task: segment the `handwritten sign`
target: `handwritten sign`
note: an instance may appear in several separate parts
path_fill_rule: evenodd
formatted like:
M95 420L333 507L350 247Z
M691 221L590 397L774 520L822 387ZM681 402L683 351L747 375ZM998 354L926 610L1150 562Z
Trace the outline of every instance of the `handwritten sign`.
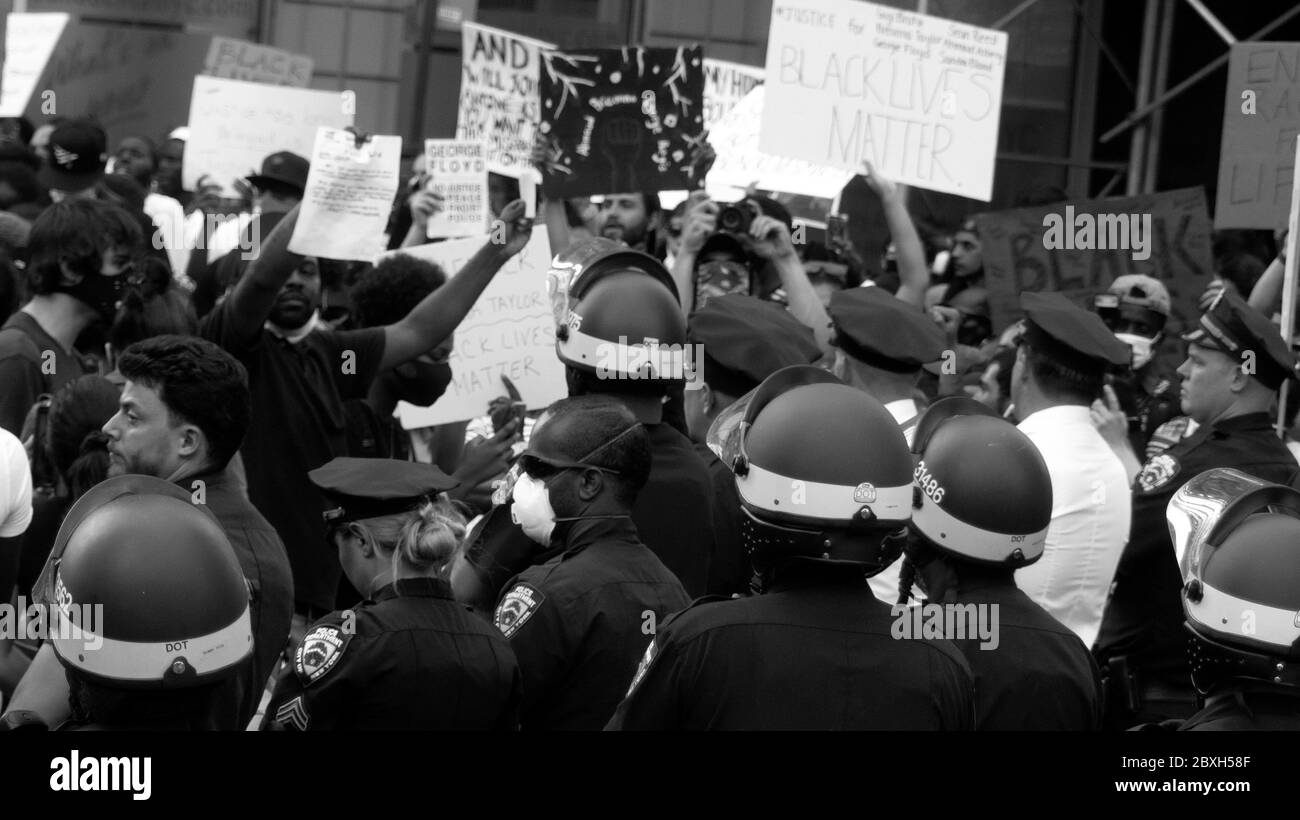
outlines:
M1279 229L1287 223L1295 156L1292 145L1300 131L1300 109L1297 105L1298 61L1300 57L1300 43L1253 42L1233 44L1230 56L1225 104L1214 224L1215 228L1246 228Z
M765 105L765 88L761 86L754 89L711 130L709 139L718 156L708 176L709 186L728 185L743 189L757 180L761 189L829 198L836 197L852 177L852 173L843 169L765 153L759 149L759 130Z
M398 187L401 155L401 138L397 136L375 136L358 147L354 135L341 129L319 128L300 213L288 248L295 253L331 259L369 261L384 250L384 232Z
M541 50L554 48L552 44L465 21L462 25L462 76L456 136L457 140L486 140L488 169L494 172L517 176L524 170L533 170L530 161L535 125L540 119L539 80Z
M766 65L767 101L759 144L764 152L858 172L864 159L898 182L987 201L991 199L1007 41L1006 33L854 0L775 0L772 13Z
M707 130L713 129L731 109L755 88L763 84L764 76L763 69L725 61L708 58L704 58L704 123Z
M25 113L48 62L70 19L70 15L55 13L32 14L12 13L6 17L5 49L2 79L0 87L0 117L18 117Z
M425 141L426 166L430 189L443 197L443 209L428 221L427 234L428 238L475 236L486 230L489 208L488 174L486 161L487 147L480 141L429 139Z
M222 36L214 36L209 46L204 65L204 75L277 85L304 87L310 85L314 64L313 58L280 49Z
M554 321L546 289L546 274L551 264L545 226L537 226L524 250L501 269L456 330L451 358L452 380L445 394L431 407L421 408L400 401L396 410L404 429L411 429L464 420L486 414L489 401L506 393L500 376L510 377L530 409L544 407L567 395L564 369L555 353ZM392 252L412 255L438 264L450 276L454 276L485 242L484 238L474 237L412 247Z
M342 128L352 125L353 117L346 93L302 89L202 76L194 77L189 120L191 138L186 147L183 164L183 184L186 189L194 189L200 176L208 174L232 189L234 180L259 169L263 159L271 153L285 150L309 157L315 146L317 128Z
M1168 286L1172 301L1172 314L1165 333L1170 346L1178 347L1178 334L1189 328L1201 314L1195 304L1214 274L1210 225L1203 188L1198 187L1138 196L1103 199L981 214L976 219L993 322L998 331L1020 318L1019 295L1021 291L1059 291L1091 310L1090 296L1105 290L1119 275L1135 273L1153 276ZM1094 225L1105 225L1097 216L1139 217L1139 226L1148 216L1152 235L1142 240L1148 242L1149 258L1136 261L1133 248L1049 250L1045 241L1045 216L1073 216L1063 228L1077 239L1086 214L1094 218ZM1071 245L1101 244L1095 240L1104 232L1098 229L1090 243L1072 241Z
M700 47L654 48L628 47L542 54L541 92L543 119L540 128L547 140L544 180L548 197L559 198L600 194L701 188L703 181L695 172L695 164L703 139L703 71Z

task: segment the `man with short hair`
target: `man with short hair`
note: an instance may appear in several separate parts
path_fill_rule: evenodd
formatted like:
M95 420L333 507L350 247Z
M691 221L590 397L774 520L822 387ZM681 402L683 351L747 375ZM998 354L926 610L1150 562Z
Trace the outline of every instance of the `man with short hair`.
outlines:
M1297 463L1272 427L1271 412L1281 385L1295 374L1295 357L1270 321L1234 294L1222 291L1184 340L1188 342L1187 358L1177 371L1182 376L1181 409L1199 424L1196 433L1148 460L1132 486L1133 512L1129 542L1122 553L1094 651L1108 680L1108 727L1127 728L1139 723L1189 717L1195 711L1181 598L1182 578L1165 514L1170 500L1184 484L1208 469L1228 466L1269 482L1290 484L1297 471Z
M600 204L597 219L598 235L624 244L635 249L653 253L652 234L659 227L660 209L658 195L653 193L620 193L605 195Z
M1027 326L1012 372L1011 393L1021 431L1035 444L1047 465L1052 485L1052 515L1041 560L1016 572L1016 583L1027 596L1077 634L1089 648L1097 637L1108 589L1128 537L1131 512L1127 475L1119 458L1092 425L1090 407L1101 391L1107 366L1123 366L1129 362L1129 349L1109 331L1098 315L1079 309L1059 293L1024 293L1021 298Z
M51 198L56 202L89 190L105 176L108 157L107 135L99 124L90 119L80 118L62 122L50 133L48 158L38 171L38 181L50 191Z
M52 393L87 371L87 365L73 348L80 333L95 323L111 323L124 284L134 269L135 255L142 239L139 225L129 212L114 205L87 199L72 199L52 205L34 222L29 237L28 287L34 296L21 310L6 319L0 333L0 426L19 436L27 413L42 393Z

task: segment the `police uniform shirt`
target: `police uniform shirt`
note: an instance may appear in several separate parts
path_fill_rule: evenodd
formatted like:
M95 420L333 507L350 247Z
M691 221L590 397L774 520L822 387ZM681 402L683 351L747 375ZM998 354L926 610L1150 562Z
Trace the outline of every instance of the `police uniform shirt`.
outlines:
M1203 471L1219 467L1232 467L1269 482L1288 484L1297 471L1297 463L1273 429L1268 413L1251 413L1229 418L1198 429L1196 433L1149 460L1137 477L1132 488L1133 510L1129 541L1122 553L1095 649L1103 665L1113 657L1129 656L1130 666L1171 686L1186 688L1190 685L1181 597L1182 578L1167 525L1166 507L1180 486Z
M589 730L602 728L614 711L632 679L645 643L669 614L686 607L690 602L678 579L638 540L636 528L627 517L576 520L565 537L565 552L538 566L530 567L508 583L494 613L494 622L515 649L523 679L522 729L529 730Z
M819 568L772 582L765 594L732 600L702 599L664 624L647 648L627 696L606 728L617 730L969 730L974 724L974 694L970 669L958 649L946 640L896 640L891 608L875 599L856 571L842 572L828 583Z
M1015 571L1015 583L1037 604L1078 635L1089 648L1097 637L1110 585L1130 533L1132 508L1128 477L1121 461L1092 424L1089 408L1081 405L1059 405L1030 414L1016 426L1035 444L1049 470L1052 492L1052 514L1042 557L1033 564Z
M449 586L439 578L405 578L376 592L373 600L356 608L333 613L309 627L295 657L293 672L282 679L267 710L279 728L287 730L506 730L516 728L520 689L519 671L511 648L496 630L452 599Z
M714 525L710 503L712 488L707 468L687 437L667 423L646 424L652 458L649 478L638 494L632 513L639 538L676 576L690 596L705 595L709 574L709 562L714 549Z
M1100 673L1088 648L1077 635L1046 612L1011 582L995 583L962 578L959 596L961 605L997 606L996 647L971 632L974 623L966 620L967 637L953 642L963 653L974 674L976 694L976 729L980 731L1026 730L1043 731L1091 731L1100 727L1102 709Z
M213 310L202 324L201 333L239 359L247 367L253 418L241 450L246 464L249 498L279 533L289 554L297 603L326 613L334 608L341 572L336 552L325 543L324 500L306 474L337 456L347 456L345 398L365 398L382 358L385 344L383 328L341 332L316 330L294 344L262 328L250 341L239 338L230 327L232 302L227 300Z
M694 448L707 465L712 489L712 514L714 525L714 549L709 566L708 594L724 596L749 594L753 567L742 540L742 522L741 501L735 483L735 475L706 445L697 443Z
M1180 731L1300 731L1300 690L1289 690L1264 684L1243 683L1225 690L1215 692L1206 699L1204 707L1178 727Z

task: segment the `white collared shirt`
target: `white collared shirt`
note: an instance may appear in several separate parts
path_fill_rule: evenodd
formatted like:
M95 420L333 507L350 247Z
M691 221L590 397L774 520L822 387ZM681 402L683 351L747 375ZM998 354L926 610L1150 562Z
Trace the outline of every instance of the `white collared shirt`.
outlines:
M1076 634L1090 648L1097 636L1110 584L1129 535L1131 516L1131 494L1124 467L1119 459L1091 423L1089 407L1078 405L1062 405L1035 412L1019 423L1018 428L1032 440L1044 458L1051 477L1053 494L1052 517L1042 557L1035 563L1016 572L1016 583L1023 592Z
M897 602L902 561L901 557L879 573L868 579L869 586L877 598L892 606ZM900 426L907 425L903 430L909 448L913 442L918 413L918 409L913 399L903 399L887 403L883 406ZM914 586L913 593L915 598L908 603L914 604L919 603L920 593Z

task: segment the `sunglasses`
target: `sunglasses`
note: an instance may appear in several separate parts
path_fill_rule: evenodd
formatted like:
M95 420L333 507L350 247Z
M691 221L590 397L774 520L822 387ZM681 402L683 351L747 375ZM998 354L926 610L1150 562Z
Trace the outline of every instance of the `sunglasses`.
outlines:
M544 458L530 453L525 453L519 456L518 463L521 471L538 480L544 480L568 469L593 469L619 476L619 471L610 468L579 462L564 461Z

